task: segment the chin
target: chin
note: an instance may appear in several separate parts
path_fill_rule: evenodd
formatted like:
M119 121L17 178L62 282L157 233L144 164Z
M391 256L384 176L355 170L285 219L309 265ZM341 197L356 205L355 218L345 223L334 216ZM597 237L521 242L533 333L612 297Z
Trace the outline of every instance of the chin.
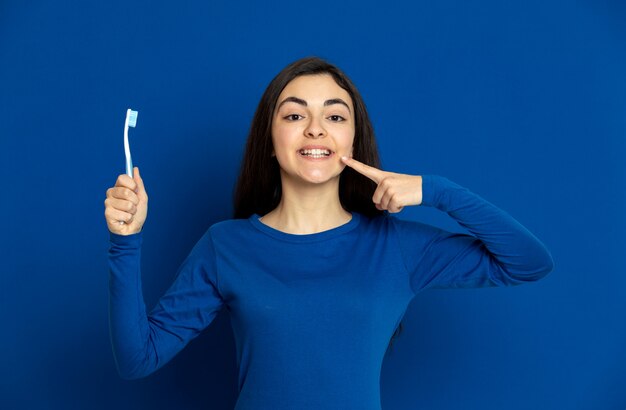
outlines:
M300 179L304 181L303 182L311 184L320 185L337 182L339 179L339 174L331 174L333 175L325 174L309 174L307 175L300 175Z
M290 181L290 183L298 185L320 185L338 183L343 168L333 169L314 168L294 169L290 172L281 168L281 179L284 181Z

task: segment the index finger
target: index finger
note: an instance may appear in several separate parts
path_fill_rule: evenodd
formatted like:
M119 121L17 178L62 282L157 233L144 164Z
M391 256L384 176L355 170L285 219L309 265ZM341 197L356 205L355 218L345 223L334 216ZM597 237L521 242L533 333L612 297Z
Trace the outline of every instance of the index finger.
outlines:
M120 187L125 187L135 191L137 190L137 182L126 174L120 174L115 185L115 186Z
M374 167L367 165L352 158L342 157L342 161L348 166L356 171L372 180L377 184L384 178L384 171L378 169Z

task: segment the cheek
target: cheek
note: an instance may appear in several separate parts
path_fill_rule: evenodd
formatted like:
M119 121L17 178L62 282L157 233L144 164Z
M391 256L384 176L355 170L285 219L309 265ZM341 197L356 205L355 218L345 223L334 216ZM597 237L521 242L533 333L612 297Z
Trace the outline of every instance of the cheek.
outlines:
M291 147L289 140L285 134L281 133L279 129L276 129L272 135L272 142L273 146L272 151L273 155L276 159L281 167L282 168L286 166L291 160L289 154Z
M342 134L338 139L338 143L339 143L342 149L342 151L350 155L351 155L353 151L354 141L354 131L350 131L352 132L347 132Z
M273 153L275 154L282 151L282 150L285 145L285 141L284 134L280 128L278 127L272 127L272 137Z

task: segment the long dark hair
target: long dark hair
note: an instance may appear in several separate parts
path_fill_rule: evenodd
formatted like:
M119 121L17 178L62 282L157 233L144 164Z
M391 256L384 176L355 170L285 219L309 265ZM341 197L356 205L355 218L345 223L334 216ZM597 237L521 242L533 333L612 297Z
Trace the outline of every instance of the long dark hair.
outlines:
M340 87L347 91L353 101L355 120L355 131L353 151L353 159L380 169L380 161L374 131L364 102L359 92L350 79L337 67L317 57L308 57L295 61L287 66L273 78L261 98L251 124L239 175L234 194L234 219L249 218L252 214L264 215L277 207L282 195L280 168L276 158L272 156L273 148L271 131L274 111L280 94L288 83L300 76L326 74L330 75ZM358 173L349 167L345 167L340 176L339 187L339 196L342 207L349 212L356 212L371 217L383 214L373 203L372 197L377 185L368 178ZM400 323L390 342L390 347L394 337L402 331L402 323Z

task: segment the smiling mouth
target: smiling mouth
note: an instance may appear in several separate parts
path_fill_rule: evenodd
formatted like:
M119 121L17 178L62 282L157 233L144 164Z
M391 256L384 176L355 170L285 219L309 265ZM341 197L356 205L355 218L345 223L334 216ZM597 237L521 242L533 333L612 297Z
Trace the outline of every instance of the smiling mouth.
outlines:
M325 158L331 156L333 152L329 150L325 149L303 149L298 151L301 155L310 158Z

